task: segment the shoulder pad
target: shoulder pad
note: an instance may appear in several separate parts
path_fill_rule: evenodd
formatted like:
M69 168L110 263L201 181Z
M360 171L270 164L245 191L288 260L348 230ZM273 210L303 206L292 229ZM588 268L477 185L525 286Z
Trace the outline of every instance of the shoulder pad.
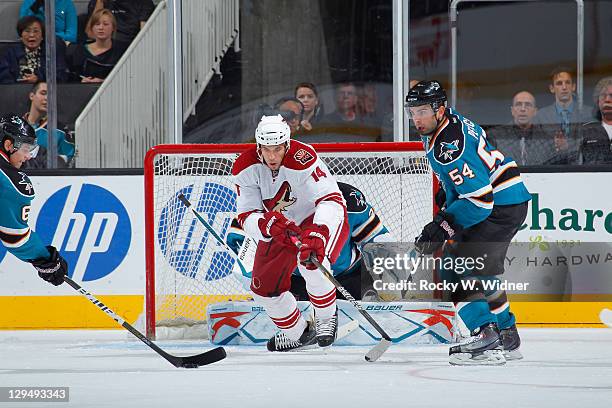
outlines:
M338 182L339 188L346 202L348 212L358 213L367 210L367 203L366 199L364 195L360 190L355 187L351 185L346 183Z
M243 152L236 160L233 165L232 170L232 175L235 176L237 175L247 168L255 164L261 163L257 154L257 148L255 144L254 146Z
M15 168L3 166L1 170L4 175L10 182L17 191L22 195L28 197L34 197L35 194L33 186L27 174Z
M459 158L463 153L465 142L465 137L462 131L462 123L458 121L450 121L444 130L437 136L433 147L434 151L433 153L435 160L443 164L447 164L452 162Z
M291 140L290 147L285 156L282 165L291 170L305 170L314 164L318 157L316 152L312 146L295 140Z

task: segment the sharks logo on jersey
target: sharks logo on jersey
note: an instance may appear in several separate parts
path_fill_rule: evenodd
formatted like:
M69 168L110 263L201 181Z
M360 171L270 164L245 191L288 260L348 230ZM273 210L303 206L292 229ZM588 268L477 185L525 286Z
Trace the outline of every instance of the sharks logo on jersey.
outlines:
M357 191L354 191L350 193L350 196L354 198L358 205L363 206L365 206L366 202L361 192Z
M296 201L295 197L291 198L291 185L286 181L282 183L282 184L275 196L269 199L262 200L267 211L276 211L281 213L283 212Z
M440 153L438 157L444 162L448 162L454 160L455 156L459 150L459 138L450 143L445 142L441 142L440 149Z
M34 193L33 187L31 182L26 174L22 172L17 173L21 175L21 179L18 184L22 186L23 186L21 190L25 191L27 195L33 195Z

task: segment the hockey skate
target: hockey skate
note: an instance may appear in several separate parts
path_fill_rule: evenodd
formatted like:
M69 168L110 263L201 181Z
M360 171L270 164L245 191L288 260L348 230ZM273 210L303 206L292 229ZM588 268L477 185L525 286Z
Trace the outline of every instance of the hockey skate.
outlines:
M497 326L493 322L479 328L472 332L472 336L466 343L454 346L449 349L449 361L451 365L501 365L507 363L503 351L502 340Z
M500 330L500 333L504 350L504 356L507 361L518 360L523 358L522 354L519 349L521 342L516 325L512 325L510 328Z
M330 318L326 319L322 319L316 318L316 341L320 347L326 347L331 346L337 337L338 325L338 313L337 308L335 314Z
M270 351L284 352L291 351L304 350L312 348L317 344L316 332L311 321L308 321L306 329L298 340L293 340L286 336L282 330L278 331L273 337L268 340L267 345L267 349Z

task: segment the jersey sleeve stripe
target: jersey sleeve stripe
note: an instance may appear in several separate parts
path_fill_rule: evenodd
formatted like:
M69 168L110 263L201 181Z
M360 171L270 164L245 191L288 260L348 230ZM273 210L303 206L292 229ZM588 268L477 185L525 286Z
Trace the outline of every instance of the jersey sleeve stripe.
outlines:
M316 200L315 205L315 206L319 204L320 202L325 201L331 201L336 202L345 207L345 202L341 194L337 192L333 192L326 195Z
M489 179L492 185L495 186L495 181L500 177L506 172L511 169L515 174L518 173L518 170L516 162L512 161L511 161L507 163L499 166L489 177Z
M254 213L259 212L263 212L260 210L252 210L239 214L236 218L240 227L240 228L244 229L244 224L248 216Z
M481 208L489 209L493 209L494 199L493 192L491 191L483 195L476 197L468 197L467 199L473 204Z
M519 171L517 167L506 167L503 171L499 173L495 179L491 181L491 183L494 189L498 186L516 177L520 177L520 175Z
M479 189L469 193L461 194L458 197L459 199L468 198L478 197L483 196L492 191L493 190L491 185L489 184Z
M29 227L19 228L12 228L0 226L0 233L2 233L14 235L22 235L27 233L30 229Z
M496 193L517 184L522 183L522 179L520 175L516 175L516 176L502 182L497 185L494 189L494 193Z
M377 233L382 230L383 225L377 214L373 213L373 216L368 219L364 224L354 231L352 235L355 242L360 243L368 239Z
M21 233L14 234L5 232L2 230L0 230L0 239L6 248L18 248L25 244L29 239L31 234L31 230L27 227L27 232L20 234Z

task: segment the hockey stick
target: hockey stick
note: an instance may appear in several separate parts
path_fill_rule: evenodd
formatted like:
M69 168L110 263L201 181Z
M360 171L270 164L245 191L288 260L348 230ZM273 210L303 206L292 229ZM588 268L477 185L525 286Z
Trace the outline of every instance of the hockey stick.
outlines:
M64 281L85 297L92 303L127 330L168 361L176 367L191 368L195 368L222 360L226 357L226 353L223 347L219 347L197 355L182 357L174 356L169 354L152 342L141 333L99 300L86 290L67 276L64 276Z
M380 342L366 354L365 359L370 362L376 361L388 349L392 342L392 340L369 314L361 306L354 298L333 276L328 270L315 259L312 259L316 266L321 270L343 295L346 299L350 301L371 325L381 334L382 338ZM189 201L183 194L179 194L177 198L188 208L190 208L193 214L223 247L238 263L244 274L245 269L237 255L234 252L220 236L216 232L208 222L194 209ZM297 247L301 246L301 243L295 235L292 240Z
M227 244L217 233L212 227L192 206L189 200L188 200L182 193L178 195L178 199L188 208L190 209L194 215L200 222L209 232L215 239L229 254L237 263L241 271L244 276L249 276L246 270L239 257Z
M379 359L385 351L389 348L392 343L392 339L372 317L370 314L365 311L361 305L350 293L347 289L343 287L328 269L324 266L313 256L311 256L310 261L333 283L336 288L359 312L374 328L382 337L381 341L369 351L366 353L365 358L367 362L373 362ZM292 242L299 248L303 245L296 236L290 236Z
M603 309L602 309L599 315L601 321L607 326L612 328L612 310L605 308Z

